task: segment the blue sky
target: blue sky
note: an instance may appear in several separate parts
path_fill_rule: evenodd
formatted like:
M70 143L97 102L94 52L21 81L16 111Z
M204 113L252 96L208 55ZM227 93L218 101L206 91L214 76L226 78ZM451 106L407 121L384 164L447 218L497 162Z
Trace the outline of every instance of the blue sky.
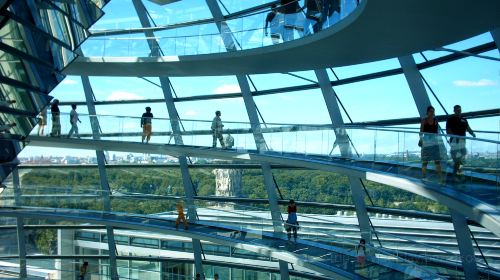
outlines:
M421 71L450 114L454 104L461 104L464 112L471 111L500 108L500 62L471 57ZM354 122L407 117L414 117L418 114L403 74L384 78L340 86L334 88ZM329 123L329 118L320 89L254 97L266 123L298 123L321 124ZM90 77L97 100L121 100L163 98L161 89L139 78L121 77ZM182 119L211 120L215 110L221 110L223 121L247 122L248 119L242 97L222 100L180 102L175 105ZM179 97L240 92L235 76L217 76L215 77L176 77L170 79ZM210 14L204 1L194 0L185 0L166 6L158 6L148 1L143 1L157 25L208 18ZM106 14L93 26L93 30L141 27L130 0L119 0L110 2L104 9ZM102 55L106 43L105 55L146 54L148 50L144 40L128 40L100 41L89 40L82 45L91 54ZM168 114L164 103L146 104L97 106L97 114L138 117L143 113L145 105L151 107L156 118L167 118ZM398 67L400 66L396 58L352 66L333 68L340 79ZM258 90L277 88L288 86L308 84L310 82L285 74L250 75ZM76 76L69 76L50 94L62 101L84 101L84 96L80 78ZM486 33L446 47L454 49L463 49L491 41L490 33ZM471 120L471 126L475 129L500 131L500 117L478 120ZM213 24L198 28L182 28L183 34L210 34L217 30ZM248 7L250 1L222 1L231 12ZM28 146L21 155L52 153L53 149L43 150ZM137 126L133 127L137 120L121 122L122 130L141 129ZM424 51L425 56L430 59L447 54L446 52ZM297 74L316 81L313 71L304 71ZM249 19L240 26L256 26L262 24L259 17L259 22ZM500 59L499 51L495 50L482 54ZM437 114L444 113L432 96L431 101L436 108ZM161 37L176 34L169 31L156 35ZM420 54L413 55L418 63L424 60ZM80 106L78 110L82 115L87 112L85 106ZM263 3L270 1L252 1L252 5ZM160 83L156 77L150 77L151 82ZM62 107L62 112L70 112L70 107ZM141 38L142 34L135 34L128 37ZM176 51L169 48L166 53ZM111 126L116 129L113 121ZM332 80L335 78L329 73Z

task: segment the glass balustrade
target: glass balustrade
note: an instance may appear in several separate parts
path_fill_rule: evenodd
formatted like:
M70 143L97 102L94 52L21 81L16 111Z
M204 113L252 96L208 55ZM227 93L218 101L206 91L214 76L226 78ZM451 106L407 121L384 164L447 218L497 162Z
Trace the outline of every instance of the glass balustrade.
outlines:
M230 153L256 153L287 158L317 161L321 163L348 167L369 172L380 172L384 174L395 175L412 180L421 179L421 157L418 142L421 137L426 141L432 138L441 159L444 180L439 175L431 161L427 179L422 181L426 186L439 189L448 188L452 191L459 191L496 207L495 197L498 192L498 132L481 131L476 133L478 138L464 137L453 137L466 140L466 152L461 175L453 175L453 161L450 156L449 135L429 135L421 134L413 128L392 128L354 127L334 128L330 125L262 124L260 129L253 129L249 123L233 122L225 122L223 130L225 137L230 132L234 140L234 146L223 150L218 142L215 151L224 151ZM234 215L239 217L247 223L236 223L230 220L218 222L233 228L235 232L244 230L254 232L248 241L263 244L262 237L273 231L272 221L268 209L262 209L262 216L257 207L243 206L225 202L195 201L196 209L205 208L210 210L210 214L199 214L200 221L210 224L215 216ZM427 258L441 255L443 259L457 263L456 250L452 250L434 243L431 237L412 239L393 234L375 231L382 243L372 240L374 255L379 259L394 261L394 255L410 251L415 254ZM99 136L104 140L131 142L141 142L140 118L113 116L96 116L80 115L79 132L83 140L92 138L91 120L100 124ZM180 126L183 143L195 149L212 146L211 121L183 120L173 126ZM334 230L308 232L304 230L300 238L328 246L333 245L352 253L356 238L347 237ZM153 133L149 144L174 144L171 120L156 118L152 120ZM325 256L311 254L304 257L312 261L331 261L334 256L330 253ZM70 127L68 114L61 114L63 131L68 131ZM264 139L265 144L256 149L254 134ZM315 219L313 215L304 215L304 219L311 219L311 222L327 222ZM355 259L342 259L346 266ZM487 268L486 264L479 260L479 267ZM366 271L367 276L379 273ZM171 217L175 218L176 212L170 212ZM227 236L227 232L218 233ZM68 137L64 132L62 137ZM284 221L277 221L282 225Z
M359 6L358 0L344 0L340 1L328 1L322 6L318 7L315 1L308 1L312 3L310 7L303 7L302 1L292 1L291 3L273 8L269 8L239 17L230 19L215 23L219 29L209 24L190 25L188 21L183 28L181 23L174 24L177 28L159 27L158 35L151 37L143 37L134 30L130 34L111 37L102 36L105 32L99 32L100 36L90 37L82 47L84 55L88 57L104 57L108 56L119 57L178 56L218 53L243 50L274 45L302 38L333 26L352 13Z
M455 136L443 134L430 134L420 133L414 129L362 127L352 127L334 128L330 125L266 124L261 124L259 128L252 129L252 124L246 123L224 121L223 133L224 139L230 133L234 143L226 152L249 153L258 153L270 156L278 156L284 159L297 159L329 164L341 168L347 168L362 172L375 172L403 178L422 180L413 183L422 183L438 190L446 188L469 195L494 207L500 206L498 199L500 179L498 171L499 165L498 153L499 149L498 132L477 132L476 138ZM175 144L175 138L172 129L172 123L181 130L180 134L184 145L199 147L212 147L213 141L211 121L193 120L183 120L172 122L168 119L154 118L152 122L152 134L149 143L162 144ZM80 115L81 123L78 123L79 137L92 138L91 122L99 123L100 139L116 141L138 142L142 140L141 118L137 117L105 116L90 116ZM422 154L423 150L431 151L434 160L429 160L428 170L424 179L422 173ZM67 137L71 127L68 114L60 114L62 137ZM461 169L454 174L455 160L461 161ZM438 173L438 168L434 159L439 161L442 171ZM419 141L422 137L424 146L419 148ZM217 150L222 147L217 139ZM260 140L258 149L255 139Z
M356 259L356 254L354 250L356 243L347 240L343 243L350 245L345 248L318 243L315 239L313 234L304 234L302 241L290 243L272 233L255 231L255 228L247 228L243 230L237 227L223 226L217 223L201 221L190 225L188 232L195 232L211 238L216 235L223 240L231 242L237 241L241 246L237 248L250 250L256 253L261 252L266 256L270 250L299 256L301 261L314 266L330 266L340 268L346 271L374 279L383 279L388 275L401 279L407 275L431 279L440 279L441 277L432 272L382 249L366 244L366 263ZM116 212L112 213L95 211L46 208L19 208L20 213L28 214L33 211L41 213L46 217L54 216L63 219L76 219L90 221L102 219L133 225L141 225L148 227L168 229L173 227L173 217L163 216L150 216L136 215ZM241 211L236 212L226 209L213 209L217 211L224 211L226 215L230 213L241 216ZM328 236L332 239L342 239L338 236ZM395 263L399 264L398 269L392 268ZM154 248L160 247L157 243ZM253 247L255 246L266 246L264 247ZM255 206L250 208L255 210Z

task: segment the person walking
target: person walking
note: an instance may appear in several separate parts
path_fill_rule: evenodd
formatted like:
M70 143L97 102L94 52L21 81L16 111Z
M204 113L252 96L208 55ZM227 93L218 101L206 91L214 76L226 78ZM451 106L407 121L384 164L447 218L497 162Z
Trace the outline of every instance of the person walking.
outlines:
M73 134L74 133L77 138L80 138L78 130L78 124L76 123L80 122L81 124L81 121L78 116L78 114L76 111L77 105L75 104L73 104L71 105L72 109L70 113L70 120L71 128L68 134L67 138L70 138Z
M59 105L59 101L58 99L54 99L51 105L52 126L52 130L50 134L50 136L55 137L60 137L61 135L60 113Z
M37 135L40 136L44 136L44 131L45 127L47 124L47 107L46 107L39 113L38 118L38 126L39 124Z
M297 237L298 220L297 219L297 208L295 204L295 202L292 198L289 202L287 210L288 210L288 216L286 222L287 228L286 226L287 236L288 240L290 241L292 233L293 232L294 241L296 241Z
M476 135L470 127L467 121L461 114L461 105L454 105L454 115L449 118L446 123L446 128L447 134L451 135L462 136L460 137L450 137L450 153L452 158L454 162L453 174L457 175L461 172L461 168L464 162L466 154L466 143L465 138L460 138L466 136L466 131L474 137L476 137Z
M321 30L321 27L319 23L320 21L321 13L323 4L323 0L304 0L304 5L302 8L302 10L306 9L305 17L306 17L304 28L305 35L308 35L312 33L316 33ZM312 31L314 32L311 32L311 25L312 27Z
M87 276L88 268L88 263L86 260L80 268L79 278L77 279L82 280L86 280Z
M225 148L225 146L223 138L223 130L224 124L223 126L220 116L221 118L221 112L216 110L214 119L213 119L211 127L213 139L212 147L215 148L217 145L217 139L219 139L222 148Z
M421 148L422 170L422 179L426 179L428 162L430 161L434 161L437 171L439 176L440 182L443 182L443 176L440 162L441 156L438 138L437 134L439 126L438 122L435 117L435 110L433 106L427 106L427 113L426 117L422 119L420 127L420 135L419 145Z
M143 133L141 142L144 143L144 140L146 140L146 144L147 142L148 144L151 137L152 131L152 123L153 113L152 115L150 106L145 108L146 112L142 114L141 121L141 128L143 128Z
M178 216L176 220L176 227L177 229L181 220L182 220L184 225L184 229L187 230L188 230L189 227L185 216L184 214L183 203L180 201L178 201L176 205L177 210L178 214Z
M280 40L281 35L280 34L280 27L279 16L277 17L278 13L277 11L276 4L272 4L271 6L271 10L267 15L265 21L265 26L264 28L265 32L265 36L269 36L269 33L273 44L278 44ZM268 26L270 26L270 34L268 31Z
M359 243L356 247L356 255L358 264L363 267L365 265L366 257L366 243L365 239L360 239Z

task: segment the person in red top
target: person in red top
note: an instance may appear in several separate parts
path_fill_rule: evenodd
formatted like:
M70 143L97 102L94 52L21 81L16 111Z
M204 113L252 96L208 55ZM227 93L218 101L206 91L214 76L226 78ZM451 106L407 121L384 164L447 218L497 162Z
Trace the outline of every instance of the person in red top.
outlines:
M288 216L286 222L286 228L288 240L290 240L292 231L293 231L293 235L295 242L297 238L297 230L298 226L297 215L297 208L293 199L289 201L288 208Z
M182 219L184 225L184 229L187 230L189 227L186 218L184 214L183 203L180 201L178 201L176 205L176 207L178 212L178 216L176 220L176 228L178 228L179 224L179 223Z

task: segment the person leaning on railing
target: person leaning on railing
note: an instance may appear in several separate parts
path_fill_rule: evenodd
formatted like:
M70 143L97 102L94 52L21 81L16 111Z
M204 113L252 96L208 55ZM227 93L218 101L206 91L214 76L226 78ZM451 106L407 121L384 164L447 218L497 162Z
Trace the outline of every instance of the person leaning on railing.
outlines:
M38 115L37 117L38 121L38 130L37 135L39 136L43 136L45 127L47 124L47 107L45 107Z
M146 112L142 114L140 126L143 130L142 138L141 142L144 143L144 140L146 140L146 144L147 142L148 144L152 134L152 125L153 113L152 115L151 110L150 106L145 108Z
M446 128L447 134L460 136L462 137L450 137L450 153L454 163L453 175L458 175L461 170L461 166L463 165L466 154L466 144L465 138L460 138L466 136L466 131L470 133L474 138L476 135L470 127L467 120L461 116L461 105L454 105L454 114L447 120L446 124Z
M59 105L59 101L58 99L54 99L51 105L52 125L52 130L50 134L50 136L55 137L60 137L61 133L60 114L60 110L58 106Z

